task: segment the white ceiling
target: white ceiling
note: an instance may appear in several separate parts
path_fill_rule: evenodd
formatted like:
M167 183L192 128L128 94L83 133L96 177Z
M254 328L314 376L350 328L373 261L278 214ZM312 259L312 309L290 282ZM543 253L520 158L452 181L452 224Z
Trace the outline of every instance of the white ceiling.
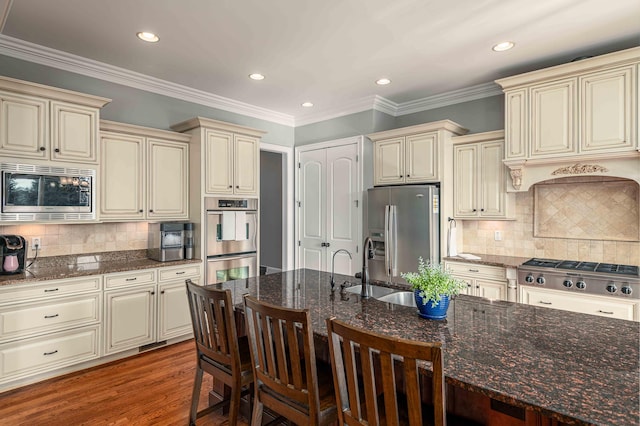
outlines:
M233 0L0 0L0 31L2 35L91 59L289 116L299 122L315 115L336 113L361 100L378 96L400 105L424 98L489 82L499 78L566 62L578 56L600 54L640 45L640 0ZM137 31L152 31L160 36L160 43L146 44L135 37ZM515 49L500 53L491 51L492 44L508 39L516 43ZM267 77L258 83L246 77L254 71ZM377 86L374 81L386 76L393 81L389 86ZM307 110L299 104L310 100L316 107Z

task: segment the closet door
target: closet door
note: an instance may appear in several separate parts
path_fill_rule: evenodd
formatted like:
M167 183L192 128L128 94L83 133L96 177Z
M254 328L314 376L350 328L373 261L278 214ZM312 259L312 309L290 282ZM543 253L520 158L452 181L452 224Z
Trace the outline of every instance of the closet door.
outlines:
M324 208L326 196L326 149L300 152L299 160L299 213L298 217L299 225L298 268L307 268L319 270L325 270L326 258L325 242L326 228L326 209Z

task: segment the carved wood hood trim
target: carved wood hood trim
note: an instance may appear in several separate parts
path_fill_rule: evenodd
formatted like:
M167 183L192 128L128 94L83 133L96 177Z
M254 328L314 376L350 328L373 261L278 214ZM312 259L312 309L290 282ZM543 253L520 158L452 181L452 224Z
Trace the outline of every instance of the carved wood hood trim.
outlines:
M606 168L598 165L585 164L577 163L572 166L563 167L559 168L552 172L552 175L571 175L591 173L602 172L606 172L610 171Z
M569 157L539 158L532 159L504 160L503 162L509 169L511 179L507 191L512 192L528 191L531 186L537 183L562 176L581 175L608 176L630 179L640 183L640 151L627 151L623 152L594 155L593 154Z

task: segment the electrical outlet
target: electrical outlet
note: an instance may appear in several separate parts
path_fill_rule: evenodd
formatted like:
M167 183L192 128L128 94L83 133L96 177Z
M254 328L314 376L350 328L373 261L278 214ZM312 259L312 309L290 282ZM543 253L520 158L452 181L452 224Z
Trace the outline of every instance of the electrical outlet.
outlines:
M31 244L32 250L41 249L42 249L41 242L41 238L39 237L32 237Z
M502 232L500 231L494 231L494 240L497 241L501 241L502 239Z

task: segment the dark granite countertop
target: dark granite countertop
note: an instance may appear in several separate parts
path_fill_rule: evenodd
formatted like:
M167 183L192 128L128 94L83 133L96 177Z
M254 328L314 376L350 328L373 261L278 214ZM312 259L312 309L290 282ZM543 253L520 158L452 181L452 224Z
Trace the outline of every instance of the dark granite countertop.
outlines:
M374 299L362 300L357 293L342 297L337 289L331 298L329 273L303 269L224 283L218 285L232 290L236 302L241 304L242 296L248 293L273 304L296 308L310 308L314 331L318 337L326 339L325 319L332 316L363 328L398 337L424 341L443 342L446 379L448 383L504 402L534 410L570 424L636 425L640 422L639 368L640 323L519 304L460 295L450 305L447 321L422 320L416 313L416 309L384 303ZM353 281L350 277L336 275L336 282Z
M160 267L178 266L184 264L203 263L200 259L160 262L146 258L146 250L132 250L126 251L97 253L78 255L57 256L40 258L22 274L0 275L0 286L21 284L42 281L121 272Z
M516 268L531 258L527 257L522 257L506 256L472 253L481 259L467 259L457 256L444 257L443 260L450 261L455 261L501 267Z

